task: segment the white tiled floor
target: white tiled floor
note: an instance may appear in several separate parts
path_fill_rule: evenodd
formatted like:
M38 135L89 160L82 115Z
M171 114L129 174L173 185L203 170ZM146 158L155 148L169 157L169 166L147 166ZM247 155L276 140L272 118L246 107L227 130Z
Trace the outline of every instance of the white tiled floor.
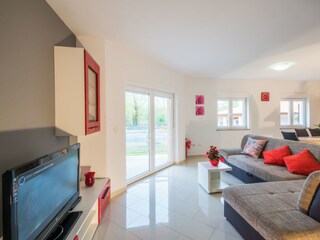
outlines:
M209 194L197 183L197 162L205 160L201 157L192 157L187 160L185 164L167 168L147 178L141 180L129 186L127 192L115 197L108 206L94 237L94 240L131 240L144 239L154 240L158 239L165 240L186 240L190 239L205 240L233 240L242 238L229 222L226 221L223 215L223 200L221 194ZM242 184L242 182L231 175L223 172L222 179L230 185Z

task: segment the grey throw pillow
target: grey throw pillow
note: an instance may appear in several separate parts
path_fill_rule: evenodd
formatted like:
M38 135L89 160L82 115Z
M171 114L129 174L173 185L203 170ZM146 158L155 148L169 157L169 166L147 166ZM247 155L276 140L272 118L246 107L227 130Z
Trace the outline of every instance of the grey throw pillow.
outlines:
M320 171L316 171L316 172L311 173L306 180L301 191L298 201L297 205L297 209L307 215L308 215L310 206L314 197L318 190L318 187L320 183Z

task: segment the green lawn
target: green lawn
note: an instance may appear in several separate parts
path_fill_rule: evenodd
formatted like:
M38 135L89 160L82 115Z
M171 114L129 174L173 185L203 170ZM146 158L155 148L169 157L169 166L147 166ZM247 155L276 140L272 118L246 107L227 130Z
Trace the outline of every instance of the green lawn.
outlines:
M126 155L129 156L140 156L148 154L148 146L146 145L128 146L127 144L126 151ZM167 153L168 151L167 145L165 144L157 144L156 147L156 153Z

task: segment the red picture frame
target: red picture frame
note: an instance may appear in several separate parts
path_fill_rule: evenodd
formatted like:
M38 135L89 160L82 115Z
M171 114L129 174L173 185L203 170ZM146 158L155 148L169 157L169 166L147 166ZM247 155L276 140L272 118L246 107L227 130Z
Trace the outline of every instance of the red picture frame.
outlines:
M270 97L270 96L269 92L261 92L261 101L269 101Z
M201 116L205 115L205 111L204 106L196 106L195 109L195 115L197 116Z
M204 95L196 95L195 98L195 103L196 105L203 104L204 104Z
M86 50L84 50L84 68L85 90L84 88L85 94L85 135L100 131L100 68L99 66Z

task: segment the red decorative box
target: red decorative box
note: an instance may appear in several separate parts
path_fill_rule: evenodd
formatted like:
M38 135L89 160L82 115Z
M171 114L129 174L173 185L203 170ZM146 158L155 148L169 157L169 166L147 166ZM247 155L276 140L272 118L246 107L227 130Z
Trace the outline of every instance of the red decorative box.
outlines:
M102 217L103 212L104 212L106 207L110 200L111 195L111 191L110 178L100 194L98 200L98 223L99 225Z

